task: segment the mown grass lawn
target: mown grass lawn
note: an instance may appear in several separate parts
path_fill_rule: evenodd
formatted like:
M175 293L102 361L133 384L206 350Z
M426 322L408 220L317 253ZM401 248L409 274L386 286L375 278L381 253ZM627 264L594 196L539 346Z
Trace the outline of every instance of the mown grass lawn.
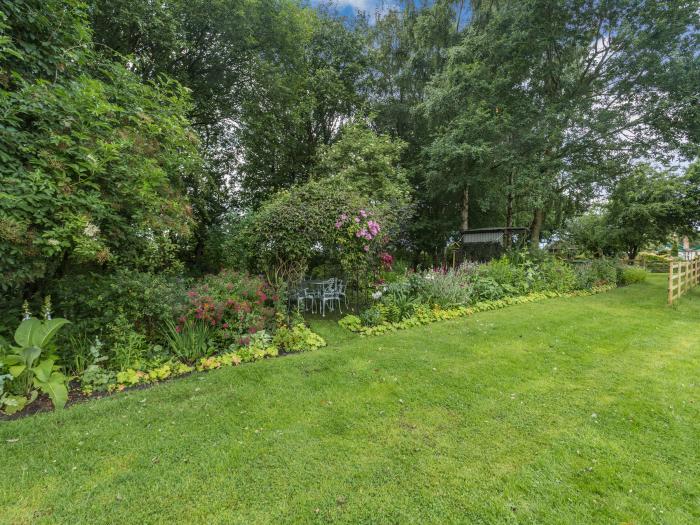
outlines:
M0 423L0 523L269 523L296 522L397 523L700 523L700 291L691 292L676 308L666 307L664 281L656 276L650 282L591 297L549 300L366 339L345 333L328 323L315 326L331 342L327 349L204 374L71 407L65 411Z

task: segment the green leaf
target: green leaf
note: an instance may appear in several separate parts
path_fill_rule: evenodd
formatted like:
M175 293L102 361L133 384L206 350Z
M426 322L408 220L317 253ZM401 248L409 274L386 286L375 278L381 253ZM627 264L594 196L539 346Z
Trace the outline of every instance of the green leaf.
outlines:
M66 324L71 322L62 318L57 318L42 322L40 329L32 333L32 344L40 348L44 348L48 345L60 328Z
M23 359L23 364L28 367L32 367L34 362L41 354L41 348L37 348L36 346L32 346L23 348L19 354Z
M50 379L55 359L44 359L40 364L33 368L33 371L37 379L42 382L48 382Z
M9 369L10 374L15 378L19 377L22 373L27 367L24 365L16 365L14 366L10 366Z
M68 401L68 391L66 386L67 378L59 372L53 372L48 379L48 381L42 381L37 377L34 378L34 385L48 395L51 399L56 409L62 409Z
M16 330L14 337L17 344L23 347L31 346L36 332L41 330L41 322L37 319L33 318L31 319L23 320Z

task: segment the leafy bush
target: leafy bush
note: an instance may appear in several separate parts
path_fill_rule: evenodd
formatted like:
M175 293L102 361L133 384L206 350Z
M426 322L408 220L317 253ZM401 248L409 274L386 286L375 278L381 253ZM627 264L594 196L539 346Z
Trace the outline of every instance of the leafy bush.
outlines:
M505 256L482 265L476 271L477 278L488 278L499 285L503 291L503 295L517 295L525 293L529 290L530 284L535 278L536 268L529 260L522 264L515 264L506 256Z
M47 319L43 321L33 318L22 320L13 337L17 346L13 346L0 357L0 362L7 367L11 379L8 386L0 399L0 407L9 414L19 411L36 399L39 390L48 395L56 408L63 408L69 398L67 388L68 378L60 372L57 362L58 356L52 341L60 329L70 322L65 319Z
M611 261L607 259L596 259L591 262L580 264L575 267L576 285L577 289L590 289L596 286L600 286L608 284L613 284L617 282L617 274L616 265Z
M317 349L326 345L325 340L305 325L300 323L290 327L285 325L279 326L272 341L274 346L286 352L297 352Z
M262 279L245 274L226 270L217 275L204 276L187 294L190 303L181 309L177 325L182 329L186 322L197 320L210 326L215 336L222 346L227 346L232 343L247 344L250 334L272 327L274 318L274 306L278 298Z
M357 331L362 325L362 321L359 317L355 315L349 314L340 319L338 323L341 327L347 329L351 331Z
M410 276L409 281L411 288L411 294L414 295L418 302L430 305L437 305L445 307L469 303L471 296L471 292L466 274L454 270L450 270L446 272L436 271L430 271L414 274Z
M506 294L502 286L491 277L476 276L471 279L471 289L473 296L476 301L495 300L503 298Z
M363 311L360 315L362 325L367 326L375 326L381 324L385 320L384 318L383 311L376 305Z
M112 344L105 329L110 324L114 323L120 315L126 319L133 330L142 335L150 342L160 342L162 337L162 329L166 321L173 318L174 312L187 302L186 291L189 280L177 276L139 272L132 272L121 269L110 275L86 274L78 277L72 276L57 280L50 288L56 311L63 316L75 320L68 335L92 342L96 336L100 336L108 347Z
M618 280L618 285L623 286L643 282L647 279L649 272L643 268L632 266L626 266L621 268L620 269L620 274Z

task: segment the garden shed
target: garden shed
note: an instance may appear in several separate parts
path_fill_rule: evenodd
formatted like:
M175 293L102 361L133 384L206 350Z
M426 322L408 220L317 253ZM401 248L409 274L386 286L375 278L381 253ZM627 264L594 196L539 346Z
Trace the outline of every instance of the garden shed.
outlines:
M464 230L460 232L460 241L462 249L463 260L480 261L485 261L502 256L507 247L520 245L525 241L529 233L529 229L525 227L490 227L476 229Z

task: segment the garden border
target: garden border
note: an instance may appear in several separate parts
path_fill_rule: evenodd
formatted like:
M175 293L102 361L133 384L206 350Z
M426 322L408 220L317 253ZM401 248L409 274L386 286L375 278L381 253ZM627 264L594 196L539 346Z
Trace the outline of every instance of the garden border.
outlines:
M398 322L385 322L376 326L368 327L350 328L342 319L338 322L340 326L363 337L380 335L386 333L424 325L439 321L448 320L464 317L480 312L500 309L514 305L530 303L546 299L569 297L584 297L606 292L618 288L617 284L609 284L586 290L577 290L569 292L558 292L552 291L536 292L525 295L508 297L500 300L484 301L476 303L472 306L462 306L450 309L434 308L426 315L413 316Z

